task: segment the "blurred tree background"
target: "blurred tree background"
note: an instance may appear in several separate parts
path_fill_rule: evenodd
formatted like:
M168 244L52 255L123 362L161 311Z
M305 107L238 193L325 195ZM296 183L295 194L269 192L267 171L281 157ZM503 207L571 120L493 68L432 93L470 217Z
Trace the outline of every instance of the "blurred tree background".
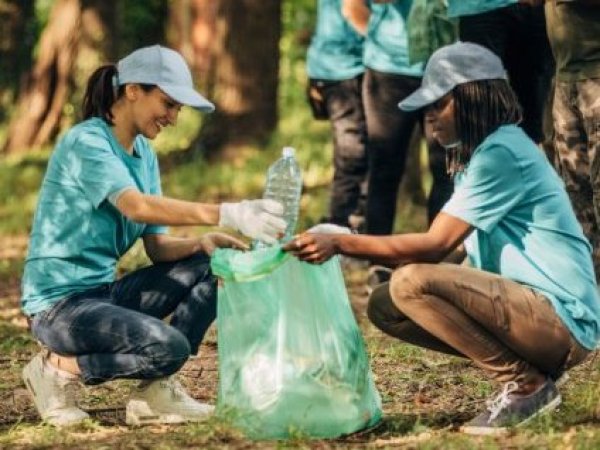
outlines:
M66 130L80 119L81 102L87 78L98 65L113 62L138 47L157 43L178 49L192 67L198 89L217 104L217 112L204 116L187 107L181 112L178 125L162 132L153 144L160 157L165 194L193 200L214 201L261 196L267 166L285 144L297 147L304 174L301 227L309 226L325 214L331 169L331 142L328 123L313 121L304 96L306 81L304 60L316 14L316 0L163 0L129 1L121 0L0 0L0 236L27 235L45 167L55 142ZM409 164L408 187L411 199L421 203L423 188L420 173L426 162L419 159L421 152ZM412 201L401 207L413 223ZM407 228L400 219L399 229Z

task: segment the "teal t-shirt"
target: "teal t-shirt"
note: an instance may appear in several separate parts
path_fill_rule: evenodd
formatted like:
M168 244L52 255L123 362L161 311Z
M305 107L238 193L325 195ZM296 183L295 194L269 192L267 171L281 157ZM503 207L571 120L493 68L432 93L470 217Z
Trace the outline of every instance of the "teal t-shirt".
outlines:
M595 348L600 337L600 299L597 293L590 246L576 218L562 182L543 154L518 126L503 126L486 138L476 150L465 170L456 177L454 194L443 208L444 212L471 224L475 229L464 243L473 266L489 272L496 273L537 290L548 298L559 316L577 341L590 350Z
M421 77L424 69L424 63L410 64L409 59L407 20L412 4L412 0L396 0L390 3L379 4L370 2L371 13L367 29L364 52L364 63L366 67L380 72L410 76Z
M326 80L342 80L354 78L365 71L362 60L364 39L345 19L342 15L342 0L319 0L318 4L317 21L314 33L307 54L307 73L310 78Z
M482 13L517 3L520 0L448 0L448 18L471 15Z
M117 261L141 235L148 234L166 233L165 227L136 223L126 218L108 201L108 197L131 187L148 194L161 195L160 179L157 159L147 140L141 136L137 136L134 143L134 155L129 155L116 140L111 129L102 119L92 118L73 127L58 143L50 159L40 192L32 229L22 282L22 306L25 314L30 315L47 309L54 303L65 297L114 280Z

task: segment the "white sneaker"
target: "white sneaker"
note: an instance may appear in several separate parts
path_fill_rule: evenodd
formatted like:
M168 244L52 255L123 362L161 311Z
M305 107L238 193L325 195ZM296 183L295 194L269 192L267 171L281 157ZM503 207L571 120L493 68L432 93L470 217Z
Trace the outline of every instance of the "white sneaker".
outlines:
M76 400L77 395L81 388L80 383L75 379L69 379L61 376L57 373L46 367L45 356L48 352L40 352L23 368L23 379L38 411L43 420L54 426L64 426L74 424L89 418L87 413L77 407Z
M180 423L188 421L201 421L207 419L214 412L214 407L197 401L188 395L179 382L172 377L168 377L144 383L133 389L126 407L126 424L131 425L138 425L160 423Z

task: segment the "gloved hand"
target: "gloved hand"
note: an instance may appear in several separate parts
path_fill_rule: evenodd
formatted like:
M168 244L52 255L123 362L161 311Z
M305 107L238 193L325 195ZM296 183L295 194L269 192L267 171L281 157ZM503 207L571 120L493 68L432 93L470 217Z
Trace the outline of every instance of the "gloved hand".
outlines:
M271 244L275 243L278 237L284 233L287 226L287 222L280 217L284 211L283 205L276 201L268 199L260 200L245 200L238 203L222 203L220 207L220 213L219 226L230 227L253 239L258 239L266 243Z
M334 234L352 234L351 230L347 227L342 226L330 223L321 223L314 226L307 230L308 233L313 233Z

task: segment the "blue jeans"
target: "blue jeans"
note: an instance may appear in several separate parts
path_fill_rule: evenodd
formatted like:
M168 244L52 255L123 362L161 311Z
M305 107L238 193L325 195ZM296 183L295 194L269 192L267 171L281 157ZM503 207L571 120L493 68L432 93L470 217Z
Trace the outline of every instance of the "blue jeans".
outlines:
M117 378L152 379L167 376L178 371L191 354L196 354L206 331L216 316L217 282L210 269L210 258L204 254L198 254L186 259L170 263L161 263L138 270L115 282L99 286L63 299L48 309L34 316L32 322L32 332L37 339L57 354L77 357L83 383L93 385ZM161 320L171 314L170 324Z

